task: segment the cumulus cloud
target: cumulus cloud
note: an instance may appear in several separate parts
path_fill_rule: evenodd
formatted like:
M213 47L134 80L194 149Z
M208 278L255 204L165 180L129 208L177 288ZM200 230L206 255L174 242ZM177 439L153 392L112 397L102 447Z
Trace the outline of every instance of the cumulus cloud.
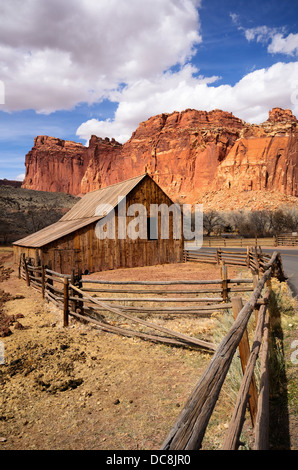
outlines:
M114 118L106 120L91 119L80 126L77 131L78 137L88 140L91 134L113 137L122 142L127 140L140 122L155 114L194 108L208 110L219 108L229 111L250 122L260 122L267 118L268 108L275 106L288 107L297 112L297 105L292 99L297 80L297 62L275 64L267 69L255 70L234 85L218 85L218 77L203 77L190 62L197 46L202 42L199 13L201 0L82 0L47 1L32 0L12 0L0 3L1 28L0 33L0 104L1 100L1 83L5 85L5 104L1 105L1 110L10 111L32 109L40 113L49 113L59 110L72 109L82 102L91 104L106 99L118 103ZM261 26L244 30L237 15L231 14L232 20L250 41L256 41L268 44L268 50L273 53L282 52L288 55L297 53L297 35L285 35L285 31Z
M135 81L152 77L177 64L183 66L192 55L197 44L201 42L198 8L201 0L131 0L127 2L120 0L66 0L62 2L57 0L46 1L34 0L11 0L0 4L1 27L0 32L0 53L1 79L6 85L6 110L34 109L38 112L48 113L62 109L70 109L81 102L93 103L104 99L111 90L117 90L120 84L130 84Z
M201 96L201 100L203 100L207 84L216 81L219 77L214 77L206 78L196 75L198 71L193 65L187 64L178 72L168 72L159 75L150 80L146 78L130 85L125 87L121 93L117 93L117 100L119 104L113 120L109 119L104 121L93 119L89 120L81 125L77 131L77 135L81 138L87 141L92 134L100 136L113 137L120 142L124 142L130 138L131 134L136 128L140 122L156 114L194 107L199 103L196 97ZM208 104L206 100L200 102L204 110Z
M298 100L296 96L298 91L298 62L283 63L275 63L272 67L257 70L245 76L233 86L229 85L222 85L216 86L217 77L213 77L208 80L197 75L197 70L188 64L178 72L162 74L153 80L143 79L132 85L124 88L117 98L119 102L114 119L105 121L93 119L85 122L77 129L77 135L87 141L92 134L104 137L113 137L120 142L127 141L140 122L147 119L153 115L166 112L181 111L187 108L191 108L209 111L216 108L232 112L238 117L248 122L257 123L265 121L268 117L268 110L273 107L278 106L291 109L298 116Z
M281 53L293 56L298 54L298 34L292 34L292 33L285 37L284 38L282 34L277 34L273 36L271 44L268 47L268 52L275 53Z
M244 30L245 36L248 41L256 40L257 42L268 43L267 51L273 54L279 53L292 56L298 55L298 34L291 33L286 36L280 32L277 28L269 28L266 26L260 26L258 27Z

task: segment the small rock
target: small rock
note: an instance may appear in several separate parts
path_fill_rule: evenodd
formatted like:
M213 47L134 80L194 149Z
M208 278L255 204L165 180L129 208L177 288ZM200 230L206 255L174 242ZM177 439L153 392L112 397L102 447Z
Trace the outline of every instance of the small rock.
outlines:
M116 405L120 404L120 400L118 399L116 399L113 404Z
M14 325L14 329L16 329L23 330L27 328L23 326L20 322L16 321Z

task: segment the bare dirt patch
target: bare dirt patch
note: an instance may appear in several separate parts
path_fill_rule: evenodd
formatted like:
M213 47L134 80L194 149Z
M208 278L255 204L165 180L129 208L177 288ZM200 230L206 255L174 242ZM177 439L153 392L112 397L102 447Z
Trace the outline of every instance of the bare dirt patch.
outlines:
M16 266L12 264L12 259L5 251L4 258L5 269L15 269L0 284L2 290L11 296L2 306L1 315L11 317L21 314L20 322L23 328L18 330L15 323L10 324L11 334L1 338L5 348L5 363L0 366L1 409L0 416L1 449L125 449L129 450L146 449L158 449L169 431L201 374L210 360L210 354L187 349L156 344L133 338L128 338L100 331L95 327L72 320L68 328L62 327L62 312L53 305L42 300L40 293L26 286L24 281L18 279ZM169 265L104 272L96 276L112 279L170 279L219 278L218 268L212 266L187 263L179 265ZM213 319L193 319L193 326L202 324L206 332L213 327ZM186 329L190 328L190 318L186 319ZM183 319L178 319L182 328Z
M10 335L2 335L0 346L4 345L4 364L0 364L0 449L97 450L158 450L211 358L210 354L195 350L173 347L102 332L90 324L84 324L71 319L69 328L62 327L62 312L52 304L42 300L41 294L17 278L17 267L13 264L11 249L0 249L0 324L9 322ZM179 265L169 265L111 271L94 274L87 277L114 280L214 279L219 278L219 268L213 265L194 263L183 263ZM292 345L296 338L297 315L293 315L292 300L281 294L282 310L286 314L283 320L283 328L287 345L286 356L290 365L287 370L287 412L289 416L289 440L291 449L297 449L297 387L295 377L296 366L289 359L293 352ZM232 376L224 386L208 427L202 449L220 449L230 418L235 399L231 393ZM218 344L218 327L221 316L196 319L190 315L177 316L163 319L165 325L182 332L212 337L213 332ZM239 277L239 268L229 268L229 277ZM248 419L245 425L247 436L251 433ZM283 295L286 285L275 286ZM281 448L278 442L274 442L272 448ZM243 276L248 275L244 269Z

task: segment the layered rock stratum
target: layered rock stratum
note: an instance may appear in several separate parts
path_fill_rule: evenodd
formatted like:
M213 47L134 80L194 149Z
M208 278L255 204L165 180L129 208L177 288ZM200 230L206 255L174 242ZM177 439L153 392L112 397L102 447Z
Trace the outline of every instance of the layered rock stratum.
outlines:
M271 194L270 201L282 199L284 203L295 203L298 195L298 136L297 119L289 109L273 108L269 113L268 120L258 125L247 123L228 112L215 110L209 112L190 109L184 111L157 115L141 123L127 142L123 145L112 139L91 136L88 146L47 136L36 136L33 147L26 157L26 172L23 188L67 193L78 195L148 172L173 200L183 203L195 203L209 201L211 196L222 195L223 201L234 200L232 196L252 192L256 194L265 192Z

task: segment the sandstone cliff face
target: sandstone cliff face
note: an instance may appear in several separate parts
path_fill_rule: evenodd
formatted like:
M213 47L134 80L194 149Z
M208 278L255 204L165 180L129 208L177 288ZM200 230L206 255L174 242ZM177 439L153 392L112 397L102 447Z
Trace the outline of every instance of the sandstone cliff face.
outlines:
M298 196L298 139L297 120L290 110L275 108L269 113L269 119L261 125L251 125L226 112L218 110L207 112L188 109L182 112L157 115L140 124L127 143L122 145L114 140L104 139L92 135L88 147L78 144L49 137L40 136L35 139L34 147L26 157L26 176L22 187L50 191L62 191L74 194L82 194L146 172L152 175L156 182L176 201L192 203L200 201L206 192L225 189L230 191L271 190L292 196Z
M26 156L25 164L26 168L25 178L22 187L27 189L31 189L54 192L64 192L76 195L80 192L81 182L86 170L88 163L84 157L85 149L82 144L46 136L37 136L34 141L34 147Z
M297 120L288 109L284 111L279 108L274 108L269 114L269 119L264 123L258 126L252 125L244 128L240 137L226 157L218 167L217 174L213 184L214 189L237 189L241 191L258 190L274 190L286 195L298 196L298 137Z

